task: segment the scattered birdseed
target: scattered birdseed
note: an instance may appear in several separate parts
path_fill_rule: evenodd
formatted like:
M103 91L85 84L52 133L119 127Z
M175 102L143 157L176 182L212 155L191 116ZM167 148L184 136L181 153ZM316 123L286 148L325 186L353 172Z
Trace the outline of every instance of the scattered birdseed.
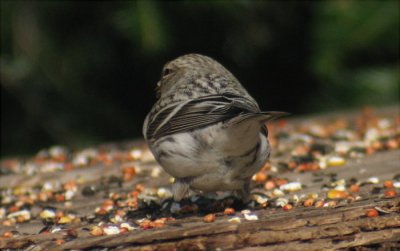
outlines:
M367 183L376 184L380 183L379 182L379 178L377 177L371 177L367 179Z
M134 160L139 160L142 156L143 152L141 150L137 149L132 149L134 150L131 150L129 154L130 154L130 157Z
M128 231L132 231L138 229L132 226L128 223L125 222L120 224L120 228L124 228L128 230Z
M157 191L157 195L158 197L163 199L164 198L168 198L172 197L172 193L169 189L163 188L158 188Z
M360 192L360 186L356 184L354 184L350 186L350 190L352 193L356 193Z
M392 189L389 189L385 191L384 194L385 197L393 197L397 195L397 194L396 190Z
M385 180L387 181L384 181L383 185L385 186L383 187L390 188L394 188L393 181L389 180Z
M55 233L59 232L63 230L64 229L60 227L56 227L52 229L51 232L51 233Z
M3 233L2 236L6 238L10 238L14 236L14 235L11 231L7 231Z
M234 218L230 218L228 221L228 222L237 223L241 223L241 219L238 217L232 217Z
M283 207L289 203L287 202L289 202L287 198L278 198L276 201L276 205L279 207Z
M55 218L56 214L54 210L52 209L45 209L40 213L39 217L42 219L51 219Z
M132 146L87 148L76 152L62 146L55 146L40 151L35 156L22 159L13 158L0 160L0 176L4 178L10 175L25 177L28 182L0 188L0 226L16 229L25 229L24 224L47 224L39 233L43 234L62 233L64 238L54 237L51 242L60 245L76 237L85 226L91 236L121 234L136 230L141 231L148 229L165 227L172 218L157 218L161 215L173 213L181 217L202 215L212 212L209 222L215 221L215 213L220 212L229 217L228 221L238 223L242 220L257 220L258 216L254 210L268 210L277 206L287 211L299 206L320 208L325 207L335 207L358 200L367 198L371 195L381 198L392 198L398 195L400 184L400 173L381 181L378 177L371 177L363 182L354 178L338 179L339 175L326 173L329 167L343 166L340 170L349 162L356 162L368 155L399 148L399 117L361 119L361 125L342 118L329 124L314 122L301 126L270 124L283 131L274 134L272 129L270 136L275 155L284 157L276 163L267 163L253 177L255 187L252 193L248 209L235 214L239 199L234 195L224 193L208 198L201 195L193 196L180 202L160 203L168 200L172 195L165 172L157 165L151 152L143 146ZM323 190L305 195L294 193L307 188L303 183L282 178L285 172L311 172L314 177L311 182L323 184ZM395 212L392 208L377 208L365 211L367 218ZM2 232L2 237L7 238L14 237L27 233L12 231ZM91 201L88 212L75 209L83 206L87 199ZM47 180L41 182L30 177L46 173ZM359 174L366 174L371 169L359 168ZM92 178L91 173L101 173L103 178ZM73 173L79 169L79 176ZM231 216L237 214L244 217Z
M254 174L252 178L255 182L259 183L263 183L267 180L267 176L265 172L261 171L259 173L258 171L255 175Z
M334 207L338 204L337 203L336 201L327 201L329 202L325 202L323 205L323 207Z
M379 214L377 210L375 209L368 209L366 212L366 216L369 217L375 217L379 216Z
M315 208L320 208L324 206L324 200L319 200L315 202L315 205L314 203Z
M335 156L336 157L330 157L327 161L327 165L333 167L337 166L341 166L345 164L346 162L344 158Z
M160 176L161 170L161 168L157 166L158 167L154 167L151 171L151 172L150 176L153 178L156 178Z
M244 218L249 221L253 221L258 220L258 216L254 214L244 214Z
M23 210L17 211L12 213L7 216L7 218L12 218L16 219L17 222L20 223L27 221L29 221L31 218L31 212L29 210L25 209Z
M224 210L224 214L227 215L234 215L235 213L235 209L233 208L227 208Z
M285 194L282 190L278 189L274 189L273 191L273 195L276 197L280 197L285 195Z
M305 207L309 207L313 206L314 202L314 199L310 198L308 199L303 202L303 204Z
M69 216L62 216L57 222L57 224L68 224L72 222L73 218Z
M108 227L104 227L103 230L106 235L113 235L118 234L120 233L120 229L116 226L106 226Z
M347 190L345 189L347 188L343 185L339 185L335 187L334 190L343 191Z
M289 191L287 192L292 192L297 191L302 189L302 184L299 182L291 182L280 186L280 190Z
M252 197L252 199L256 201L259 204L263 206L266 206L268 202L269 198L263 194L253 194Z
M98 226L93 226L90 230L90 234L94 236L100 236L104 234L104 232L102 228Z
M215 214L208 214L203 217L203 221L207 223L214 222L216 217L215 218Z
M345 199L348 195L348 193L344 191L338 190L332 189L334 190L329 190L327 194L327 198L332 199Z
M293 207L293 205L289 204L287 204L282 207L284 211L288 211L292 209Z

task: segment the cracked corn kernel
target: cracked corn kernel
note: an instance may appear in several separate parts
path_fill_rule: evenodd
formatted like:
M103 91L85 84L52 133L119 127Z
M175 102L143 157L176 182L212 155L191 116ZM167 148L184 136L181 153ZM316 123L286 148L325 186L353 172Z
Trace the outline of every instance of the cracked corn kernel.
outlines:
M344 191L337 190L333 189L335 190L329 190L327 194L327 197L330 199L343 199L347 197L348 195L348 193Z
M314 199L310 198L306 200L303 202L303 204L306 208L307 207L313 206L314 202Z
M104 232L102 228L98 226L93 226L90 230L90 234L94 236L100 236L104 234Z

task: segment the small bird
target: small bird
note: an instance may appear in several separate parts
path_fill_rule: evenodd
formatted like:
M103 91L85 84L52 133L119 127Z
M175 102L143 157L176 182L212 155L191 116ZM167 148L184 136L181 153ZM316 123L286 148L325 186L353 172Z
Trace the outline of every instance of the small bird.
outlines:
M187 54L169 62L163 67L161 79L157 84L157 95L158 99L145 119L143 127L143 133L151 151L158 162L166 172L175 178L172 190L174 200L179 201L187 195L190 189L197 191L210 192L230 190L235 191L245 200L249 195L249 186L251 178L265 163L268 159L270 154L270 147L267 136L268 132L264 123L287 114L283 112L262 112L257 103L231 73L219 63L207 56L196 54Z

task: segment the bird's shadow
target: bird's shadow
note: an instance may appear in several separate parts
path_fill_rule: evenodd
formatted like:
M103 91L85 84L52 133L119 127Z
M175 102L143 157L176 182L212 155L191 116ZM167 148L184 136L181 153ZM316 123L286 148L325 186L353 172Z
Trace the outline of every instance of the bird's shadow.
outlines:
M158 219L163 217L184 218L192 216L203 216L210 213L222 213L227 208L232 208L236 211L242 210L248 207L248 203L242 202L244 201L234 196L230 196L222 199L216 199L203 196L195 196L176 202L171 198L165 200L160 203L156 203L155 201L140 201L139 206L136 210L128 211L127 216L129 218L141 218L146 217L152 220Z

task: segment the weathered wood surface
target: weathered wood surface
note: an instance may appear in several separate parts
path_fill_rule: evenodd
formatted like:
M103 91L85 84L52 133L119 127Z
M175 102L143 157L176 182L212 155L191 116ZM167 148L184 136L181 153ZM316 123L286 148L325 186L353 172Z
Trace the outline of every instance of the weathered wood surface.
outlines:
M38 234L43 225L38 219L8 227L0 225L0 234L6 231L18 230L22 235L10 238L0 237L0 249L53 250L77 250L99 248L105 248L119 250L282 250L331 250L352 248L365 250L378 248L396 250L400 249L400 196L386 197L380 192L371 194L371 188L377 185L372 184L364 186L360 192L361 199L350 203L341 201L334 207L319 208L298 206L287 212L274 206L251 211L259 217L257 221L246 221L238 211L237 215L241 217L241 223L227 222L230 217L216 211L216 222L204 223L202 215L191 215L180 217L173 221L169 221L164 227L145 230L137 230L123 234L93 237L87 232L88 223L72 224L69 228L76 231L78 237L57 245L55 240L65 238L65 232ZM314 193L323 194L327 192L320 188L331 180L333 172L336 179L351 179L365 180L373 176L381 180L391 180L400 173L400 149L380 152L358 159L349 159L344 166L328 168L317 172L280 172L273 174L279 177L300 182L307 186L297 193L305 194ZM16 186L35 187L45 182L58 181L62 183L75 179L85 180L85 185L98 184L104 177L117 176L121 171L121 166L117 164L109 166L99 164L92 167L58 172L42 173L33 176L21 174L0 175L0 184L12 187ZM99 193L89 198L81 195L81 186L71 205L67 206L63 203L49 202L39 206L53 206L59 209L75 212L80 216L88 216L104 201L104 193ZM140 183L148 187L165 187L169 185L168 176L162 173L158 178L150 177L151 170L157 168L155 163L142 164L140 174L130 182L125 182L122 187L117 186L111 187L108 191L116 192L127 191L136 184ZM382 114L393 114L398 116L399 106L378 111ZM376 217L366 217L366 209L379 208L380 214ZM325 115L321 118L311 117L306 120L333 118ZM293 123L300 123L305 120L292 119Z
M67 243L63 248L74 249L79 249L98 246L107 247L115 247L136 244L142 246L132 247L127 250L143 250L206 249L211 250L219 248L225 249L242 248L250 246L262 246L266 250L295 249L299 250L310 249L320 250L325 249L351 247L387 242L400 241L400 198L390 199L391 200L371 199L355 203L350 206L344 207L317 209L303 209L295 210L289 213L275 210L257 212L260 220L253 222L248 221L238 224L226 222L226 218L222 218L209 225L195 218L185 219L182 223L178 221L166 229L144 232L140 234L132 233L115 237L111 236L95 238L88 240L78 240ZM376 218L366 218L365 209L372 207L388 208L392 212Z

